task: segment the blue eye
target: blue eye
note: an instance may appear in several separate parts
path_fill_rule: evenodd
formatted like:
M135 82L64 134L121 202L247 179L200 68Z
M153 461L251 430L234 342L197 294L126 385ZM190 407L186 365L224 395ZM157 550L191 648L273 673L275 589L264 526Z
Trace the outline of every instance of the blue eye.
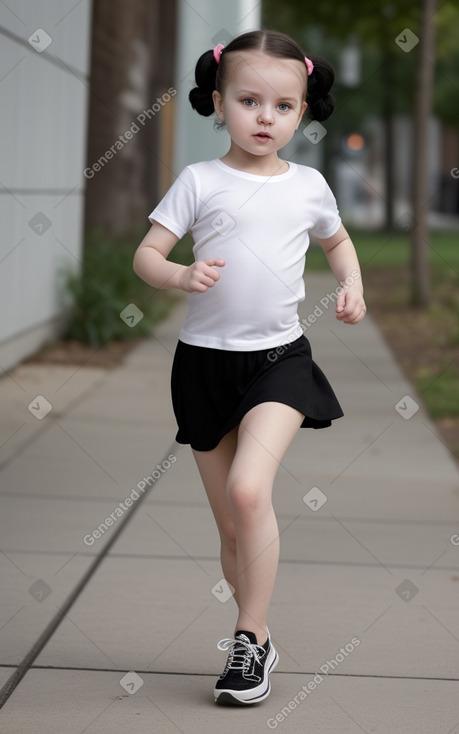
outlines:
M282 111L288 111L286 110L290 109L290 105L286 103L280 103L279 105L279 109Z
M248 107L251 107L255 105L255 100L254 100L251 98L247 98L243 100L242 99L243 104Z

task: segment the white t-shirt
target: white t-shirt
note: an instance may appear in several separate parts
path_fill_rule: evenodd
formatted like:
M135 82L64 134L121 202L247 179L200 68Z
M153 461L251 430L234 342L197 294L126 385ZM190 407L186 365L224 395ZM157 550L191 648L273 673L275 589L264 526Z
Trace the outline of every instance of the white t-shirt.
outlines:
M304 274L305 255L309 245L309 232L320 238L328 238L337 232L341 222L335 199L323 176L315 169L291 162L286 173L270 177L252 174L231 168L218 159L191 164L184 169L148 219L160 223L181 239L188 231L194 240L193 252L195 259L224 258L226 265L218 269L221 278L204 293L190 293L188 299L189 311L179 336L180 340L188 344L232 351L251 351L277 347L301 337L302 331L297 312L298 303L305 298Z

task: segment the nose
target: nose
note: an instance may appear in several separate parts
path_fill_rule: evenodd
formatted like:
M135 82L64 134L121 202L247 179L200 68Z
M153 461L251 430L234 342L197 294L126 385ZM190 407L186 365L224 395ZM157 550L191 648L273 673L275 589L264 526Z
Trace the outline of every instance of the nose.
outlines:
M259 123L271 124L274 118L273 111L269 105L262 105L259 110L258 119Z

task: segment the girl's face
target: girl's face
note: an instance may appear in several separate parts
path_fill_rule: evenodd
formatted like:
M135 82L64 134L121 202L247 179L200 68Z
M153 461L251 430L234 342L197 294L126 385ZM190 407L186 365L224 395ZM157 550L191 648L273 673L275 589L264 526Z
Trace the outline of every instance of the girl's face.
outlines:
M226 60L230 64L228 80L222 95L214 90L213 97L216 113L220 120L224 120L233 145L252 155L263 156L274 154L291 140L307 107L304 97L307 75L306 65L297 60L276 58L257 51L246 51L230 54Z

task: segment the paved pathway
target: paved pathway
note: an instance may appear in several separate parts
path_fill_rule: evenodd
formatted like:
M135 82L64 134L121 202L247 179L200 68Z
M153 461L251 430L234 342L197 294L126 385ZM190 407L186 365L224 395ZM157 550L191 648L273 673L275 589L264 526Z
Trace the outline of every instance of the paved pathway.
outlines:
M1 541L0 684L7 679L121 521L137 483L156 482L142 505L0 714L1 731L7 734L159 733L279 732L452 734L459 731L459 471L369 316L357 328L340 324L322 301L335 285L328 273L307 277L308 296L300 315L319 317L307 330L315 358L334 386L346 415L328 431L300 430L278 474L274 498L281 534L281 562L268 624L281 657L269 700L248 709L215 707L211 690L227 656L216 649L217 640L232 634L236 610L232 600L224 601L216 528L188 447L171 446L176 431L169 396L169 376L173 351L185 309L181 305L152 338L140 344L119 369L109 372L99 369L22 365L0 381L0 396L5 409L0 420ZM112 515L112 525L98 534L97 527ZM174 455L157 468L167 450Z

